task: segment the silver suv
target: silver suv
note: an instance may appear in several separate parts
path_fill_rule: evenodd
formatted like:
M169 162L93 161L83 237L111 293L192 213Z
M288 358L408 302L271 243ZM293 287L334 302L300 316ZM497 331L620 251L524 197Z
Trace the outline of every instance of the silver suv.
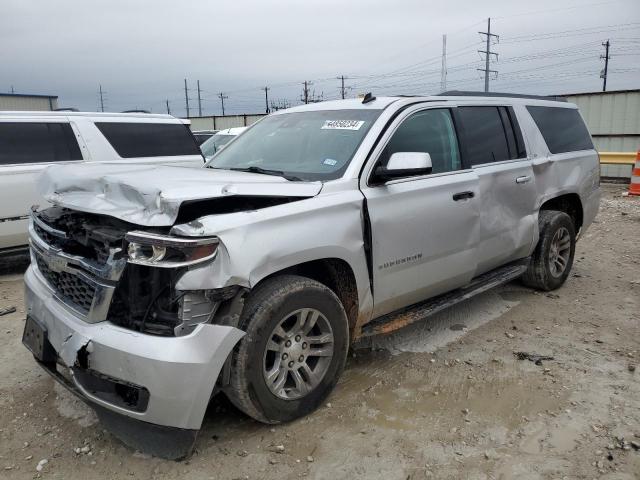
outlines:
M115 435L134 447L163 457L180 458L190 453L211 396L223 391L240 410L263 423L286 422L310 413L325 400L340 378L350 344L358 339L395 330L489 288L520 277L526 285L547 291L563 285L573 263L576 239L595 218L599 203L599 159L579 112L573 104L527 97L464 95L381 99L368 95L363 99L320 103L280 111L261 120L212 158L203 169L148 166L62 166L47 168L40 181L41 192L54 206L32 212L30 231L32 263L25 276L27 317L23 341L47 371L89 403Z

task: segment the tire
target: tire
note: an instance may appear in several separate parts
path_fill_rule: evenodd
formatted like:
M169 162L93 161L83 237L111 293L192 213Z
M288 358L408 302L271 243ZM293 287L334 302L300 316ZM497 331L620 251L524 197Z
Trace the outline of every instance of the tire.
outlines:
M576 233L574 224L570 216L563 212L552 210L542 210L539 214L539 229L540 235L539 240L528 267L522 278L523 283L527 286L544 291L555 290L564 284L571 270L575 252ZM566 248L558 250L558 245ZM564 268L559 268L564 262ZM561 254L557 254L559 250Z
M293 275L285 275L268 279L249 294L238 327L247 333L232 352L230 382L225 392L234 405L248 415L261 422L272 424L290 421L306 415L321 405L336 385L345 365L349 346L349 333L347 316L339 299L328 287L312 279ZM308 326L315 321L315 326L308 333L295 334L301 322ZM332 343L315 343L314 340L328 340L329 330L332 337ZM270 372L278 372L272 382L267 381ZM315 357L313 352L324 355ZM277 332L287 335L281 338ZM286 381L281 387L283 375ZM304 388L297 387L304 384L308 385Z

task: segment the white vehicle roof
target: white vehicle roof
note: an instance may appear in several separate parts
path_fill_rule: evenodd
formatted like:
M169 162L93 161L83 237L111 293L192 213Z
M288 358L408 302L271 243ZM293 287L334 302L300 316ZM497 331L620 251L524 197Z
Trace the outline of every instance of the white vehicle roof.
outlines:
M379 110L384 109L395 102L399 106L419 102L456 102L492 104L505 104L542 105L570 108L577 108L573 104L551 98L547 99L543 97L529 97L515 94L511 96L506 94L486 95L453 95L443 96L438 95L428 96L406 96L378 97L367 103L363 103L361 98L320 102L297 106L276 112L272 115L309 111L368 109Z
M119 121L134 120L141 123L147 122L154 123L175 123L190 124L189 120L177 118L171 115L165 114L129 113L101 112L84 112L62 111L0 111L0 118L13 117L27 118L30 117L36 118L49 117L69 118L78 117L96 121L115 120Z
M214 135L231 135L236 136L240 134L245 131L248 127L232 127L234 128L230 128L217 131Z

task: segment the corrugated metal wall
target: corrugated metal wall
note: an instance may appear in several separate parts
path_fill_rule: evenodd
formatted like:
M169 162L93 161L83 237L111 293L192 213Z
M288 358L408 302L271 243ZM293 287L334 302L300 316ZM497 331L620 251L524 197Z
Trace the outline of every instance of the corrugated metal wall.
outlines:
M53 98L37 96L15 95L0 95L0 111L49 111L58 108L57 99Z
M203 130L219 130L236 127L248 126L254 123L261 118L265 116L264 114L248 114L246 115L233 115L217 116L195 117L190 117L189 119L191 123L190 127L192 131Z
M634 152L640 149L640 90L631 91L591 93L571 95L567 96L567 100L577 105L588 126L593 138L596 150L606 152ZM632 166L628 165L608 165L602 164L600 173L605 177L630 177Z
M592 135L628 134L640 136L640 90L635 91L607 92L568 96L567 100L578 105Z

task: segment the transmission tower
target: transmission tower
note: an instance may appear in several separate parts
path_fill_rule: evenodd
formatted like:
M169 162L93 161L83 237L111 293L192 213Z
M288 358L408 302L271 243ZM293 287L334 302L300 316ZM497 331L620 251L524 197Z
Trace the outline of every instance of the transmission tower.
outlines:
M499 36L491 33L491 20L492 19L488 18L487 28L487 32L477 32L480 34L486 36L486 50L478 50L479 53L485 53L485 69L476 69L484 72L484 91L489 93L489 86L490 74L495 73L497 77L498 71L496 70L490 70L490 61L491 55L495 55L496 62L498 58L498 53L492 52L491 49L491 43L492 37L495 37L496 41L499 41Z

